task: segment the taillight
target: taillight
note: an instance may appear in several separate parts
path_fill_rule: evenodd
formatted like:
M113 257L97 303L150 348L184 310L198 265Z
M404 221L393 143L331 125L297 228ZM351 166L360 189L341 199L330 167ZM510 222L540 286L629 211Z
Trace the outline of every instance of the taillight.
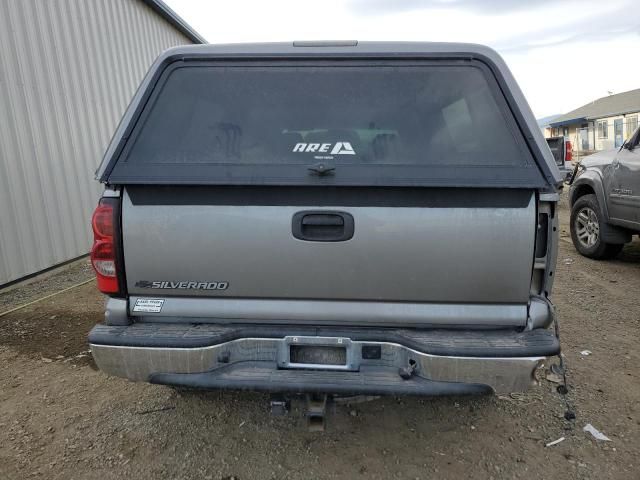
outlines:
M114 206L116 199L106 198L102 198L99 203L93 214L92 221L92 225L94 236L94 242L92 247L90 256L92 265L96 273L98 288L101 292L111 294L119 292L119 287L116 256L116 247L114 235L114 227L116 220L116 210Z
M565 161L570 162L572 161L572 145L571 141L565 141Z

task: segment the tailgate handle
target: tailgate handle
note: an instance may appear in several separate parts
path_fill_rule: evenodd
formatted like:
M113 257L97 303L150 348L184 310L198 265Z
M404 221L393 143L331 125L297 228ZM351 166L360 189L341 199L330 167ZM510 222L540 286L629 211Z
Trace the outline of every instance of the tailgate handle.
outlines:
M294 214L292 221L292 233L295 238L306 241L331 242L345 241L351 239L354 233L354 222L353 217L349 213L337 211L302 211Z
M344 226L344 219L342 216L333 214L311 214L303 216L302 221L303 226Z

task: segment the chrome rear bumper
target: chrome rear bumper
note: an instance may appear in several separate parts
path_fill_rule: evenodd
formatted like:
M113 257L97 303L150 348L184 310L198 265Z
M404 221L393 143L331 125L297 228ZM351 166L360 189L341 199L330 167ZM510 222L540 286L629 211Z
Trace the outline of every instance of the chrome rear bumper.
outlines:
M386 388L380 388L380 393L411 393L399 376L389 383L395 372L411 364L415 365L413 378L418 381L437 382L483 386L499 394L526 390L535 383L535 371L544 364L547 356L505 357L484 357L436 355L421 352L398 343L375 341L355 341L345 337L290 336L282 338L243 338L208 346L184 348L110 345L91 343L91 350L97 366L106 373L136 381L149 381L161 383L218 388L223 385L233 388L246 388L254 390L271 390L279 388L312 391L314 382L330 390L335 386L335 391L346 391L348 382L353 382L353 392L377 392L376 387L364 384L382 376L364 375L364 372L384 372ZM289 364L289 346L293 343L306 344L344 345L347 350L347 363L343 366L309 365ZM362 349L364 345L381 348L379 358L363 358ZM212 379L225 375L225 382L201 380L207 376ZM242 384L240 377L246 378L252 375L253 381ZM274 380L274 374L286 374L286 379L280 378ZM417 388L416 393L425 393Z

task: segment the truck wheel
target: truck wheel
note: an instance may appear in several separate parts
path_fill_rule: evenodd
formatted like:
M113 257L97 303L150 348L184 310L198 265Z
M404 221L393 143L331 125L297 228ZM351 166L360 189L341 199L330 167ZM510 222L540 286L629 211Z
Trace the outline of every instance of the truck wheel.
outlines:
M592 194L580 197L574 204L571 211L570 230L573 243L578 252L584 256L595 259L609 259L614 257L623 249L624 244L614 244L602 242L601 233L604 223L598 202L596 196Z

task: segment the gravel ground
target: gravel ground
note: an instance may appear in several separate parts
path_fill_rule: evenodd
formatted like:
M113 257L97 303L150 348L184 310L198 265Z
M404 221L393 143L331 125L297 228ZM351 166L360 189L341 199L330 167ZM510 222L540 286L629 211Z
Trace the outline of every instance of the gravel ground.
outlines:
M12 285L0 291L0 314L16 307L45 296L73 286L84 281L94 278L94 274L89 259L85 257L60 268L38 276L26 282Z
M626 247L619 259L600 263L586 259L575 253L568 236L566 205L563 205L560 250L553 298L561 321L562 342L569 368L570 400L578 416L574 422L564 420L565 400L555 392L556 384L543 378L538 386L521 395L465 398L384 398L354 405L337 405L329 418L326 433L306 432L298 404L289 417L270 417L267 397L262 394L223 392L179 394L166 387L133 383L95 371L85 344L86 332L102 318L103 301L92 282L0 318L0 479L44 478L51 479L171 478L234 479L381 478L495 478L639 479L640 475L639 381L640 351L640 241ZM86 279L86 261L36 283L0 294L0 311ZM582 429L588 422L612 439L608 442L597 441ZM561 437L566 440L549 448L544 445Z

